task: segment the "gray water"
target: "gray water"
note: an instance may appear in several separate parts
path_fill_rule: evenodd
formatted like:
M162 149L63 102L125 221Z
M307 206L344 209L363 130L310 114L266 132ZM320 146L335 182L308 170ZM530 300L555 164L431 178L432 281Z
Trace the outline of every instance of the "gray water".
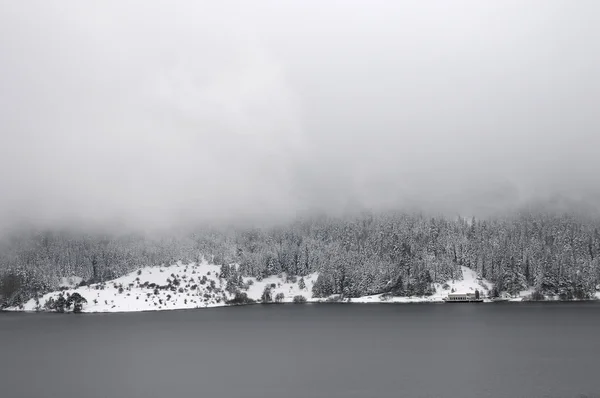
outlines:
M600 305L592 303L363 305L275 305L127 314L0 314L0 397L65 397L165 398L188 397L226 398L349 397L452 397L461 398L600 397Z

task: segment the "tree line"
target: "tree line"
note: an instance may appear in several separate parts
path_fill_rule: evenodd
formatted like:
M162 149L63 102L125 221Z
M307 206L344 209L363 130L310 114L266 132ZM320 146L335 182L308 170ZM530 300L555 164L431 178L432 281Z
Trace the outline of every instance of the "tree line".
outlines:
M140 234L86 233L67 231L33 231L7 236L0 244L0 294L3 306L16 305L30 298L58 288L62 277L79 276L87 283L109 280L144 266L208 260L216 264L240 264L225 275L234 284L239 284L241 276L263 277L280 274L304 276L314 272L320 272L313 291L316 296L325 297L334 294L351 297L382 293L397 295L424 295L433 293L433 284L461 278L460 266L469 267L495 284L494 294L504 291L513 294L532 286L539 298L545 294L557 295L564 299L589 299L600 286L600 224L598 220L567 214L524 213L504 218L477 219L437 217L391 212L387 213L364 213L350 217L314 217L295 220L287 224L262 228L199 228L193 232L177 235L150 236Z

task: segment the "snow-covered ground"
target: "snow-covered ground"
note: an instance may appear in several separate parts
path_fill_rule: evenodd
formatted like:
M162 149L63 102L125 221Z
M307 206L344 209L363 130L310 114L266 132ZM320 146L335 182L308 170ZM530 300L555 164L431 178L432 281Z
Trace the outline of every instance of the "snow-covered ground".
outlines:
M76 287L82 282L83 278L75 276L70 276L72 277L65 277L61 278L59 285L62 289L62 287L68 288L72 288Z
M255 278L248 277L243 278L246 283L250 282L251 284L249 288L245 291L248 295L248 297L258 301L261 297L266 286L270 286L273 302L278 294L282 294L285 296L280 302L287 303L292 303L295 296L302 296L309 302L314 302L319 300L317 299L313 299L312 288L318 276L318 273L314 273L302 278L297 276L296 282L286 282L285 277L275 276L265 278L259 281ZM300 288L300 279L303 279L304 283L304 288Z
M88 301L83 305L82 312L130 312L215 307L228 305L225 303L234 296L225 290L227 282L219 277L221 270L220 266L204 262L187 264L178 263L170 266L154 267L146 267L110 281L87 286L73 287L75 280L64 280L62 284L65 288L61 291L51 292L36 300L32 299L21 308L8 308L13 311L35 311L44 309L44 305L50 298L57 300L61 294L65 296L78 293ZM243 291L248 297L257 301L261 299L265 286L272 286L271 294L274 301L277 294L284 295L280 302L293 302L295 296L301 295L312 302L312 287L318 275L316 273L311 275L288 280L285 275L269 277L259 281L255 278L243 278L249 289ZM301 278L304 283L303 289L299 286Z
M357 298L353 298L348 302L357 303L378 303L382 302L389 303L412 303L441 302L454 290L455 293L473 293L478 289L482 297L486 297L488 293L493 287L492 283L479 277L475 271L463 266L461 268L463 276L462 280L451 280L442 285L438 283L434 284L436 292L432 296L418 297L394 297L382 295L376 295Z
M232 294L226 291L227 280L219 278L221 270L220 266L204 262L186 264L178 263L170 266L154 267L146 267L108 282L88 286L76 287L46 294L37 301L32 299L21 308L8 308L14 311L30 311L43 310L46 302L51 298L55 300L62 294L66 296L78 293L86 299L87 303L83 305L82 312L126 312L200 308L225 306L227 301L233 298ZM329 299L312 297L312 288L319 274L315 273L302 277L272 276L261 280L249 277L242 278L245 286L241 291L254 300L260 302L265 288L270 287L272 302L279 295L279 302L288 303L293 302L295 296L303 296L306 302L325 302ZM466 267L462 267L462 279L449 281L444 284L435 284L436 291L432 296L418 297L394 297L387 295L375 295L348 299L343 302L360 303L414 303L441 302L450 292L463 293L479 291L482 297L487 297L493 287L492 283L483 279L474 271ZM525 301L532 292L528 290L521 293L519 297L510 298L509 301ZM65 280L63 284L72 285L79 280ZM600 300L600 292L595 296Z
M56 300L61 293L71 295L76 292L85 298L87 302L83 307L82 312L119 312L142 311L208 307L222 305L225 300L222 283L218 276L220 272L220 267L206 263L196 264L185 264L178 263L167 267L147 267L108 282L68 289L61 292L50 292L38 300L41 307L52 297ZM33 299L24 305L24 311L35 311L38 305Z

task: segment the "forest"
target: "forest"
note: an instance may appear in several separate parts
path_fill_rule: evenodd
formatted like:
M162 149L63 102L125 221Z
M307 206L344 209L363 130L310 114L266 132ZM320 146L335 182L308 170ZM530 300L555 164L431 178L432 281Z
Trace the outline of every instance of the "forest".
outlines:
M395 212L379 213L364 212L350 217L307 217L285 224L260 228L205 227L184 233L144 234L105 232L84 232L66 229L20 231L7 234L0 243L0 300L3 307L17 305L33 297L59 288L62 277L80 276L84 284L109 280L145 266L206 260L221 265L240 264L236 267L223 267L222 276L234 285L244 276L262 277L280 274L303 276L313 272L320 272L313 291L317 297L327 297L334 294L353 297L382 293L400 296L432 294L433 283L461 277L460 266L469 267L495 284L493 296L505 292L513 294L533 286L537 298L553 294L565 300L591 298L600 287L600 223L598 219L568 214L525 213L487 219L435 217Z

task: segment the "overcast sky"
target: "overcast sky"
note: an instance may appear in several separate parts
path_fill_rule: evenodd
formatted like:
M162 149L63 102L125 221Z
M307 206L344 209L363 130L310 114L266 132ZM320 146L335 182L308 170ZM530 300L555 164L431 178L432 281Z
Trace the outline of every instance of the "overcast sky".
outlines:
M240 1L224 1L0 2L0 219L7 222L121 221L131 225L153 226L193 220L279 217L317 210L333 212L356 206L374 209L415 207L428 210L477 214L559 194L600 204L600 3L594 0L388 1Z

